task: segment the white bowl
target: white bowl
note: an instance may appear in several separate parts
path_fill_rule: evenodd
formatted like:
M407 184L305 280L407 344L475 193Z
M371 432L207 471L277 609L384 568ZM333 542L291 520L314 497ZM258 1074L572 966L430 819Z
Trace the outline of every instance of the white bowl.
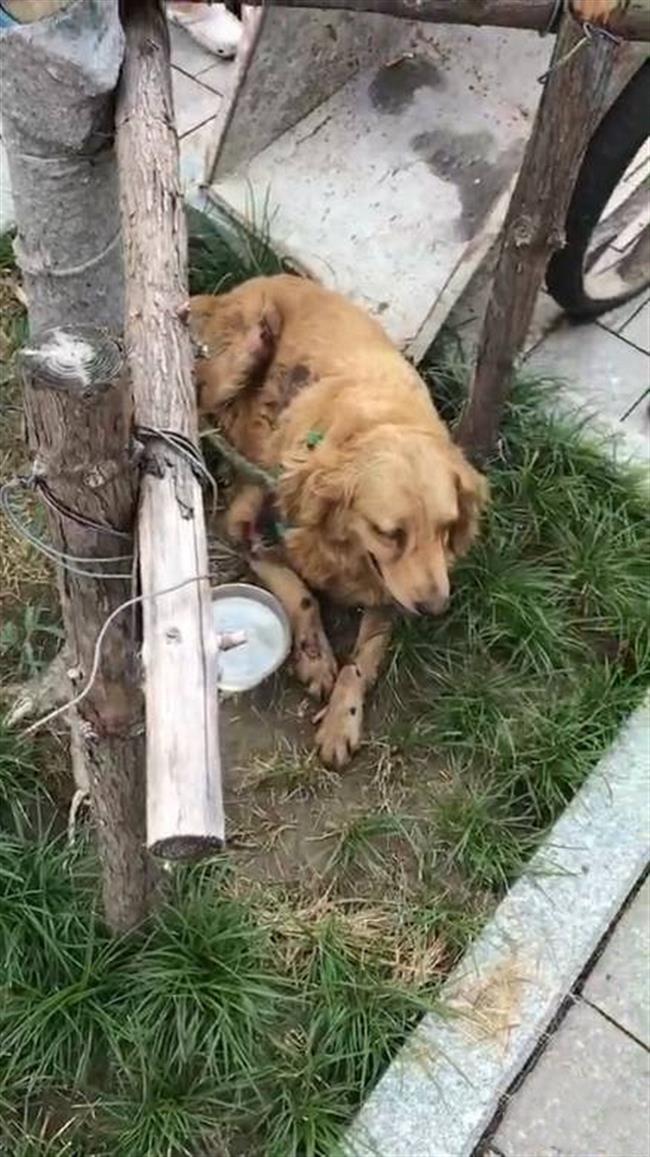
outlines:
M220 691L231 694L252 689L278 669L287 658L291 647L291 629L286 613L277 599L267 591L248 583L230 583L212 589L214 624L219 635L243 633L246 641L227 650L220 650L218 658L219 670L218 683Z

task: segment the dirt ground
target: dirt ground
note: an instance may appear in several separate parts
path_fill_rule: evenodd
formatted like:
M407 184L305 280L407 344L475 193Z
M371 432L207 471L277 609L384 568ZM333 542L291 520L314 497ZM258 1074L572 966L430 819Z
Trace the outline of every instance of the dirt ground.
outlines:
M250 693L224 698L219 711L229 848L234 862L244 875L260 882L278 882L311 896L333 889L380 902L387 899L387 889L397 894L406 885L412 887L422 869L420 852L410 845L412 827L433 808L435 799L450 777L431 755L401 755L386 737L392 720L400 714L398 686L381 680L369 698L365 722L365 743L354 761L341 774L323 767L313 749L314 716L318 708L293 677L289 660L283 670ZM353 647L360 615L322 604L324 623L339 660L343 660ZM241 560L230 558L220 572L220 581L251 580Z

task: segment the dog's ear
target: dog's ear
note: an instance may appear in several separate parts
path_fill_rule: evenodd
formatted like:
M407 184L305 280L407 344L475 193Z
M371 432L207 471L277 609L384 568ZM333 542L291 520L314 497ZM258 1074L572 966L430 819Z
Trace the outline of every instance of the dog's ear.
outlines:
M463 555L469 548L477 535L481 513L489 500L489 487L486 479L467 462L462 453L458 450L455 466L459 505L459 514L458 519L451 532L450 541L451 548L457 557Z
M325 443L310 449L306 446L284 463L279 485L279 496L282 509L288 522L304 527L324 527L327 522L330 537L336 537L336 520L350 508L354 498L356 478L349 455L342 448Z
M240 389L256 389L262 385L271 362L275 355L282 325L282 321L278 308L272 303L265 303L259 316L244 328L242 334L234 334L230 348L230 358L229 373L238 384Z
M262 302L252 316L243 313L237 302L226 298L192 298L190 327L195 346L195 372L200 412L212 412L245 390L259 388L263 383L270 365L275 355L282 326L282 318L274 303Z

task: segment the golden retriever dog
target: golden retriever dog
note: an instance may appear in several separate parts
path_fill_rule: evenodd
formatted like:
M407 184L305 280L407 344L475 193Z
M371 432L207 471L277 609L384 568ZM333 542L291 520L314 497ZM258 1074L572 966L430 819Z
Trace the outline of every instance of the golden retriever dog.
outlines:
M316 699L326 700L315 742L323 761L341 769L361 743L364 696L377 678L391 632L392 608L413 614L441 614L449 601L451 566L473 541L487 493L487 483L466 460L436 412L425 384L375 320L344 298L314 282L290 275L256 278L224 295L191 298L190 325L197 352L196 372L199 412L213 419L236 450L277 477L272 507L282 532L279 545L262 546L259 529L269 512L269 493L261 486L242 481L235 492L226 514L229 535L248 547L252 571L283 603L293 628L295 673ZM337 601L363 609L358 639L350 660L338 669L312 591L325 592Z

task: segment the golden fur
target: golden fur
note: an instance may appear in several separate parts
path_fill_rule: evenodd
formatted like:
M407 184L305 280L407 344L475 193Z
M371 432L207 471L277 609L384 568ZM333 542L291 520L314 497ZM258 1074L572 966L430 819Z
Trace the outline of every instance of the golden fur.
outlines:
M487 485L452 442L419 375L388 338L381 326L349 301L311 281L284 275L255 279L220 297L199 296L191 300L191 329L200 350L196 368L199 408L204 415L214 415L231 443L250 460L278 473L276 508L287 528L283 541L283 565L276 555L256 559L255 570L287 604L297 637L299 673L315 694L329 695L335 679L335 665L316 612L312 613L303 583L345 603L372 609L396 604L408 611L442 612L449 598L449 572L455 558L468 548L476 533L480 511L487 498ZM230 533L249 542L265 499L262 489L244 483L236 493L227 514Z

